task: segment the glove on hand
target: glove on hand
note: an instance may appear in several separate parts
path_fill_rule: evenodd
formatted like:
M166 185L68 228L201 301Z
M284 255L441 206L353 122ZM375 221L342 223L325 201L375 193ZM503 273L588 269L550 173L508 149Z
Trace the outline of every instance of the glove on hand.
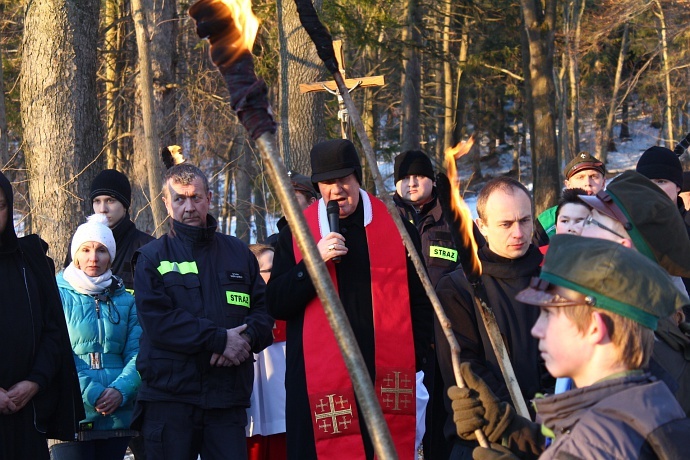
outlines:
M474 431L481 428L492 443L500 440L502 435L513 419L515 414L513 408L508 404L499 400L481 378L475 375L472 371L469 363L461 363L460 372L468 388L449 387L448 394L452 402L453 416L458 436L462 439L472 441L477 440Z
M473 460L517 460L520 458L514 454L508 449L500 445L493 443L492 442L490 448L477 447L473 451Z
M190 7L188 14L195 20L197 35L201 38L207 38L211 46L210 50L212 60L216 66L222 69L229 64L233 56L237 54L237 49L233 45L236 41L240 39L240 32L234 24L232 13L229 7L220 0L200 0Z

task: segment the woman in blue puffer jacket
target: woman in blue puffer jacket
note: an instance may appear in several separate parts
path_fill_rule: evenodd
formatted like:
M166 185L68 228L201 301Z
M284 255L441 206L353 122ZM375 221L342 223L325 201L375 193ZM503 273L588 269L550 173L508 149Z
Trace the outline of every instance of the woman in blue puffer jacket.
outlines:
M138 321L133 296L126 291L121 280L111 274L110 265L115 256L115 240L102 215L93 215L76 230L71 246L72 263L57 276L57 280L79 379L86 417L81 423L77 441L52 445L51 456L52 460L73 459L122 460L132 433L129 429L133 406L141 379L135 367L141 331Z

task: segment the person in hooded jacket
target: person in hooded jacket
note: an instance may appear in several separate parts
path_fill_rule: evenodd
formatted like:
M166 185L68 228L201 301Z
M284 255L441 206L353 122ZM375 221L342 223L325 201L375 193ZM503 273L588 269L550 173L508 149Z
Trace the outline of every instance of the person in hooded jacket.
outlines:
M139 325L133 296L126 291L122 280L112 274L110 266L116 255L116 246L112 231L107 227L105 215L97 214L90 217L86 223L79 226L73 237L70 251L73 260L65 270L57 275L57 282L68 327L78 373L86 415L80 424L79 438L76 442L60 443L51 447L52 460L119 460L123 458L129 441L134 432L129 429L135 399L141 380L135 367L141 329Z
M65 321L60 305L60 298L55 281L53 261L46 256L47 244L35 234L18 238L13 227L13 189L7 177L0 173L0 289L4 295L0 306L0 346L5 352L0 360L0 460L36 459L41 460L49 458L46 438L73 439L77 428L77 423L84 415L79 395L79 386L71 353Z

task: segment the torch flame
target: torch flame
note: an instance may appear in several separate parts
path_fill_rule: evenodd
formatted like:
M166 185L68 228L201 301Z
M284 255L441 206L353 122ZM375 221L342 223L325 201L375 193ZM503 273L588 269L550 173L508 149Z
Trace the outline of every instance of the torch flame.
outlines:
M259 27L259 21L252 11L251 5L251 0L221 0L230 10L235 26L239 32L239 36L237 40L233 45L247 50L251 52Z
M461 196L460 182L457 173L456 160L469 153L474 143L473 135L468 141L458 143L456 146L447 148L444 153L444 162L449 180L451 185L451 207L456 218L460 223L459 233L463 239L462 246L466 248L471 248L471 253L469 259L472 267L463 267L470 270L470 274L477 276L481 275L482 268L477 253L478 247L473 233L474 229L471 211Z

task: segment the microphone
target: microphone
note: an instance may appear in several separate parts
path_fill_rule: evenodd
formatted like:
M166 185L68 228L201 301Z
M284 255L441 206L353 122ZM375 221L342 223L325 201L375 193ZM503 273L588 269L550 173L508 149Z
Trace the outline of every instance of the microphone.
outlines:
M332 200L328 202L326 207L328 220L330 229L331 233L332 232L340 233L339 222L339 206L336 200ZM340 256L337 256L332 259L334 263L338 263L342 260Z

